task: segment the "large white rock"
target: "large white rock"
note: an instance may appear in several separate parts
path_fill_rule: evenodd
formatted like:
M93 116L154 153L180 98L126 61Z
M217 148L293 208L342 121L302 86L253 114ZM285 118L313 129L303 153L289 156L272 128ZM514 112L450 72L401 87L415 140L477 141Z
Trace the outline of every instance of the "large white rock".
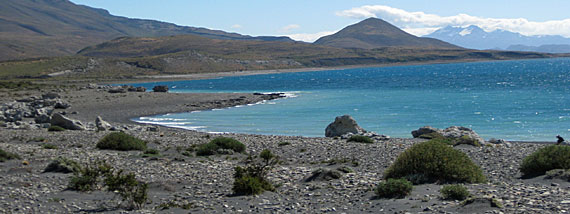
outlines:
M52 116L50 123L53 125L59 126L66 129L73 130L85 130L85 126L79 121L68 118L58 113L54 113Z
M342 115L344 116L339 116L335 118L335 121L327 126L325 130L325 136L328 137L335 137L344 135L349 133L356 134L361 134L366 133L366 131L358 125L354 119L349 115Z
M100 116L98 116L95 121L97 130L99 131L103 131L110 130L112 128L111 124L110 124L102 119Z

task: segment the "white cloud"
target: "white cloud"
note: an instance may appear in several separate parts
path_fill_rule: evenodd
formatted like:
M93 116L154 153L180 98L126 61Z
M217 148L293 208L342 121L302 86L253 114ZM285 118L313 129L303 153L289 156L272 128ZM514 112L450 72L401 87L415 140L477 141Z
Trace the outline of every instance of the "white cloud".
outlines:
M283 35L286 36L287 36L294 40L308 42L312 43L321 37L329 35L336 33L336 31L326 31L322 32L319 32L310 34L310 33L293 34L287 35Z
M441 16L434 14L430 14L422 12L411 12L383 5L368 5L338 12L336 14L340 16L355 18L360 19L372 17L380 18L405 29L409 30L408 32L424 33L428 31L417 30L420 28L438 28L448 26L448 25L465 27L471 25L476 25L487 31L491 31L499 29L518 32L524 35L561 35L566 37L570 37L570 19L545 21L539 22L530 21L524 18L486 18L468 15L469 14L460 14L452 16Z
M237 24L235 24L231 26L231 28L236 29L242 28L244 26Z
M429 27L427 28L405 28L401 30L407 31L406 32L416 36L421 36L429 34L439 29L440 28L434 27L436 28Z
M280 32L284 32L286 33L292 31L292 30L300 28L300 25L296 24L291 24L286 26L285 26L280 29Z

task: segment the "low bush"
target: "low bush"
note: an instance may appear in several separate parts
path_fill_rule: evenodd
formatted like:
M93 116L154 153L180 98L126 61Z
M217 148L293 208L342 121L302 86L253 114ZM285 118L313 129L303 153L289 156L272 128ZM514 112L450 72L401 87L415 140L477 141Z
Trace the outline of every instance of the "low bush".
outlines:
M356 135L354 135L350 137L347 141L348 142L355 142L364 143L368 143L370 144L374 142L372 139L366 136Z
M74 173L82 171L80 166L76 161L62 157L58 157L58 158L54 160L48 165L44 171L45 172L69 173Z
M234 181L232 189L235 195L253 195L260 194L267 190L268 191L274 191L274 186L265 178L268 172L279 162L279 158L273 154L270 150L263 150L257 157L251 156L246 159L246 165L245 169L239 166L235 168Z
M231 150L231 151L240 153L244 152L246 148L244 144L234 139L225 137L219 137L214 139L208 143L200 145L196 150L196 155L201 156L207 156L211 155L218 154L220 150Z
M107 175L104 181L107 187L107 191L112 192L118 193L121 198L123 202L127 202L127 208L132 209L141 209L148 199L148 184L136 180L134 173L123 174L123 170L120 170L115 173L111 173Z
M109 134L104 137L97 143L96 147L100 149L113 150L125 151L136 150L145 150L147 147L145 142L137 138L123 132L115 132Z
M0 150L0 162L4 162L8 160L16 159L20 159L19 155L15 154L16 153L7 152L1 149Z
M55 125L53 125L49 127L48 130L48 131L52 132L56 132L65 131L66 129L62 127Z
M108 164L102 161L98 161L92 164L88 164L84 167L80 167L79 171L74 173L68 185L68 189L73 190L84 192L102 189L102 185L100 185L102 178L112 172L112 167Z
M281 146L291 145L291 143L289 142L279 142L281 143L278 143L278 146L282 147Z
M375 191L378 197L383 198L403 198L411 193L413 187L412 183L408 181L405 179L388 179L388 180L379 184Z
M547 171L555 169L570 169L570 146L558 145L552 145L540 149L532 154L524 158L520 167L521 174L526 177L544 175Z
M463 144L476 146L478 147L482 146L478 140L465 135L459 138L454 138L452 141L454 145L459 145Z
M142 157L156 157L160 156L160 152L158 150L154 149L148 149L143 152Z
M441 197L442 199L447 200L464 200L470 195L468 190L467 189L467 188L462 185L458 184L454 184L456 185L448 185L444 186L440 189Z
M384 176L386 179L391 178L408 178L416 184L436 182L441 183L454 183L458 182L477 183L485 182L485 178L480 167L473 163L465 153L454 149L439 139L435 139L425 142L416 144L399 155L395 162L385 171Z
M56 145L47 143L43 143L45 144L41 144L41 147L44 149L58 149L58 147Z
M103 161L97 161L91 164L88 164L84 167L80 167L79 171L74 173L68 185L68 189L80 191L84 192L89 191L106 189L106 191L116 193L120 196L123 202L127 202L127 209L138 209L142 208L148 199L148 186L146 183L136 180L134 173L123 174L123 170L117 171L108 164Z

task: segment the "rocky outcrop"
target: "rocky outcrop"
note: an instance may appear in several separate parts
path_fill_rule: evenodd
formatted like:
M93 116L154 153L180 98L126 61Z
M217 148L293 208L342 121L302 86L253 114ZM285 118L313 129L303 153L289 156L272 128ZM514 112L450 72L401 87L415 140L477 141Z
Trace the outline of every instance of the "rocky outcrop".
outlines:
M153 92L168 92L169 89L168 86L164 85L157 85L159 86L154 86L153 88Z
M432 126L425 126L423 127L422 127L417 130L412 131L412 136L415 138L417 138L425 134L429 134L431 133L438 132L439 130L439 129L431 127Z
M110 93L126 93L127 91L128 90L122 87L114 87L112 88L111 88L107 91Z
M103 131L110 130L112 128L111 124L110 124L102 119L99 115L95 120L96 128L99 131Z
M334 179L338 179L342 177L342 173L341 172L336 170L326 169L321 168L316 170L315 169L311 175L304 179L305 182L322 181L329 181Z
M342 115L344 116L339 116L335 118L335 121L328 125L325 130L325 136L328 137L336 137L344 135L349 133L356 134L361 134L366 133L366 131L358 125L354 119L349 115Z
M485 140L479 136L476 132L471 129L466 127L456 126L452 126L442 130L428 126L425 126L417 130L412 131L413 138L417 138L425 134L429 134L435 132L441 134L443 137L455 139L472 139L477 142L478 142L480 146L485 144Z
M53 114L51 121L50 120L51 125L59 126L70 130L85 130L85 126L79 121L68 118L64 116L59 113L54 113L56 114Z

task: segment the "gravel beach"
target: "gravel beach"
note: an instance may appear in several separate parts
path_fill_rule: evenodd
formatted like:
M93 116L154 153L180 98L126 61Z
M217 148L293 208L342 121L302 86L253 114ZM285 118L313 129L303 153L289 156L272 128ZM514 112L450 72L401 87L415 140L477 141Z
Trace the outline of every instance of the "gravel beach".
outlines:
M79 120L91 128L97 116L130 134L145 140L150 148L157 149L161 156L143 158L140 151L123 152L97 149L94 144L111 131L84 130L80 131L49 132L45 129L23 126L19 129L0 127L0 149L21 155L21 159L0 162L0 213L77 213L97 212L120 213L231 213L245 212L266 213L508 213L565 213L570 211L570 186L567 181L547 179L543 176L530 179L522 179L518 169L523 158L547 144L543 143L514 143L508 148L504 146L490 146L478 147L463 145L455 148L464 152L481 167L488 180L485 184L465 184L473 196L492 198L501 203L502 207L493 207L488 203L475 203L463 205L458 201L444 201L439 198L441 185L431 184L415 186L411 195L403 199L375 199L374 189L382 179L384 170L407 148L425 139L387 139L368 144L349 142L343 139L237 134L211 134L175 129L135 124L128 119L132 117L236 106L276 98L265 95L243 94L187 94L140 92L110 93L103 89L80 88L55 91L71 105L63 110L69 118ZM149 201L142 210L129 211L117 208L118 200L113 194L100 191L81 193L65 189L72 174L52 173L42 173L49 163L59 156L85 163L96 160L104 160L118 169L134 172L139 180L149 183ZM206 143L218 136L230 137L245 143L247 154L257 154L264 149L271 149L283 162L269 173L269 180L277 186L276 191L254 196L232 196L233 167L243 164L246 154L219 155L206 157L184 154L185 149L195 145ZM336 169L343 166L351 168L353 172L345 173L339 179L305 182L304 179L317 169ZM188 206L163 209L158 205L169 203ZM42 145L47 143L55 145L57 149L46 149ZM33 96L35 92L21 96ZM2 97L6 103L10 97Z

